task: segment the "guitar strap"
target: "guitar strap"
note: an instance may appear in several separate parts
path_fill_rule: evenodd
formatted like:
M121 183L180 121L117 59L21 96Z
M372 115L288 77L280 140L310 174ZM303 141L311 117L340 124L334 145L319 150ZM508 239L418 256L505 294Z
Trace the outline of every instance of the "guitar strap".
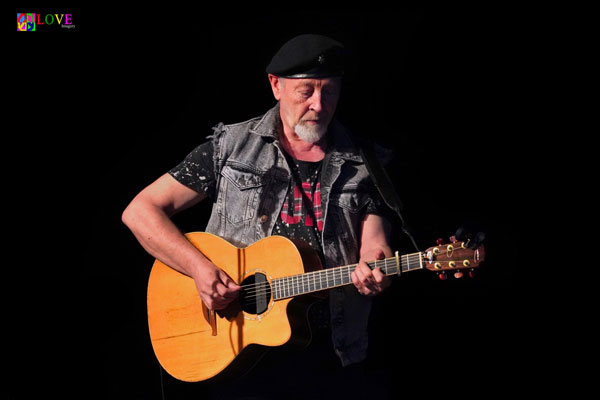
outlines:
M379 161L375 152L374 145L370 142L360 140L359 148L360 153L373 182L387 206L395 212L399 218L401 223L401 230L410 240L417 251L420 251L411 233L411 230L406 223L401 213L403 206L389 176Z

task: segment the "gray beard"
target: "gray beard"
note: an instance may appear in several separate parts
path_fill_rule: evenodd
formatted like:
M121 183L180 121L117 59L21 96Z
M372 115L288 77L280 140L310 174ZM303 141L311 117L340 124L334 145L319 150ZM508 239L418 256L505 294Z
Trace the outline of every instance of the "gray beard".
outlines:
M319 141L323 137L327 131L327 126L319 125L312 126L306 125L301 121L295 125L294 130L295 132L302 141L309 143L315 143Z

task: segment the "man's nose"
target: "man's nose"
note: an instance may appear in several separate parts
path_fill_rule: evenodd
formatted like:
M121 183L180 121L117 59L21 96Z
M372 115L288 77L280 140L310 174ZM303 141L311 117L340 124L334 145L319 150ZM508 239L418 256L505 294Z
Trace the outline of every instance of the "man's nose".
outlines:
M315 111L313 112L320 113L322 110L322 97L320 92L321 91L315 90L311 99L310 108L310 110Z

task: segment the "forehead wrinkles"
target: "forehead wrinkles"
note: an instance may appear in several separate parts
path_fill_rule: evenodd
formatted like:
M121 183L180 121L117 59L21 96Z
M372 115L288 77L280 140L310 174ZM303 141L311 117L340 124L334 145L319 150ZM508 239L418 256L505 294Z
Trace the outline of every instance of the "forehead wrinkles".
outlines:
M338 86L338 82L333 79L293 79L285 79L286 83L292 81L293 88L315 88L330 87L334 87Z

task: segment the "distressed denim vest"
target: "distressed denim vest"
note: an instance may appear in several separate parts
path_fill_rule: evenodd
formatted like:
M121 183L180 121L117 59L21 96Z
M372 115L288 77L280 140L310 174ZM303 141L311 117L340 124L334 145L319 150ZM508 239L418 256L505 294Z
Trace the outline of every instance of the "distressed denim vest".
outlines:
M238 124L215 126L213 135L216 190L213 207L206 231L224 238L239 247L244 247L272 234L272 230L281 211L291 177L291 172L278 139L278 127L281 123L278 104L263 116ZM329 127L328 135L332 135L333 139L324 161L321 178L321 197L324 219L322 235L322 246L324 253L325 268L356 263L359 258L361 224L369 194L363 189L369 178L367 170L356 148L344 127L334 120ZM368 338L367 331L371 302L370 298L359 294L353 284L342 287L331 289L329 295L332 337L334 348L344 366L364 360L367 354Z

